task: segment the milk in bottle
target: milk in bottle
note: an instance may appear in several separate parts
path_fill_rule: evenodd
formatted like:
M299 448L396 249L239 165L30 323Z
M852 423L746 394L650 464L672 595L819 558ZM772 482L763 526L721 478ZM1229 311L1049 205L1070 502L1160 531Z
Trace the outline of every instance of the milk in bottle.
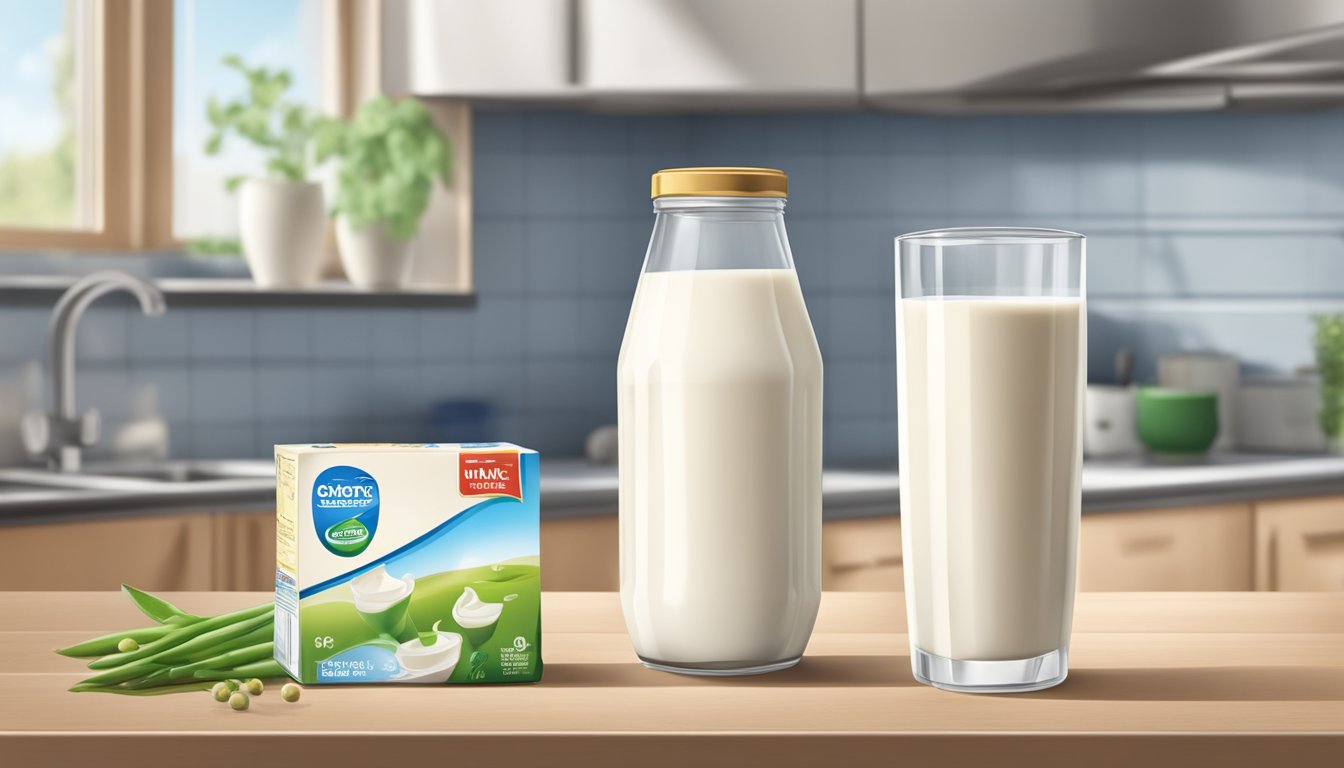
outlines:
M618 369L621 591L625 619L635 650L647 666L675 672L722 675L766 672L791 666L799 660L812 630L820 595L822 361L792 262L782 218L788 179L782 172L765 169L706 168L663 171L654 176L655 228L626 329Z

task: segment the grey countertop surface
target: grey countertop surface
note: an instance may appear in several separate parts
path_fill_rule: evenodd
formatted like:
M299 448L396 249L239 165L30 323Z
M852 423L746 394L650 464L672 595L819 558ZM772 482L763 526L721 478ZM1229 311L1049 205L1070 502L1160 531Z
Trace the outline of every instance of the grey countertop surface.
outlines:
M1344 493L1344 457L1235 454L1212 455L1196 463L1166 464L1140 458L1085 462L1082 480L1082 500L1084 513L1339 493ZM43 485L43 472L35 470L0 470L0 523L19 524L103 515L266 507L273 504L273 482L269 460L227 462L234 476L184 481L108 477L95 488L74 489ZM617 477L615 467L595 466L576 460L542 460L542 517L552 519L616 513ZM899 482L895 470L854 470L828 469L823 478L823 512L827 519L891 515L899 512Z

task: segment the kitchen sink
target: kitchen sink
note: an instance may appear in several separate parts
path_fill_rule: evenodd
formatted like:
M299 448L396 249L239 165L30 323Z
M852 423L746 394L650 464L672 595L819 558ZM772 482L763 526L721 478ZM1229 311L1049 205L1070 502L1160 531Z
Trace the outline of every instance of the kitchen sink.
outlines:
M20 468L0 469L0 493L6 488L55 488L96 491L137 491L161 487L242 481L270 481L274 476L274 464L265 460L239 460L221 461L173 460L157 462L119 462L89 463L78 473L65 473L39 468Z
M89 464L81 474L116 478L130 478L173 483L182 483L247 479L270 479L274 477L274 463L264 460L203 461L180 460L148 463L121 463Z

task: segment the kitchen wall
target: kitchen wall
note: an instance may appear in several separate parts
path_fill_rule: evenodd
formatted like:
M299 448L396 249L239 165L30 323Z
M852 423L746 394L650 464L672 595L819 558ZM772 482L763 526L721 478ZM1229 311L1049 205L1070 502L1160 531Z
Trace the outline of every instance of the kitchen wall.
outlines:
M275 441L441 439L426 422L431 402L450 397L483 397L500 403L499 433L554 455L578 453L590 428L614 420L614 367L623 326L651 222L647 176L662 166L727 164L777 166L789 172L793 191L786 217L797 264L827 364L827 454L831 463L891 463L896 455L891 239L903 231L975 223L1060 226L1089 234L1090 376L1105 381L1118 346L1136 350L1139 378L1152 378L1157 355L1174 350L1219 350L1241 355L1248 373L1284 372L1310 362L1310 313L1344 309L1344 114L934 118L887 115L680 117L480 112L475 125L475 267L480 301L475 309L171 309L165 318L144 319L121 307L96 309L85 322L80 345L80 405L100 407L114 424L131 414L134 393L156 387L159 407L173 424L173 454L200 457L266 455ZM23 364L41 357L47 310L27 307L0 310L0 364L11 372L0 402L14 403Z

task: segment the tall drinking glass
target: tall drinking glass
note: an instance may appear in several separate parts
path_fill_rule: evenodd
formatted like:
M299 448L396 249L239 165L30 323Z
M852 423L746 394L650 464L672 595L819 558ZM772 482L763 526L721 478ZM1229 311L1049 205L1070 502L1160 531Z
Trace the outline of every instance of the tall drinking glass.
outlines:
M978 692L1029 691L1057 685L1066 677L1074 591L1079 515L1085 344L1084 236L1050 229L967 228L913 233L897 238L897 318L900 497L911 664L917 680L943 689Z

